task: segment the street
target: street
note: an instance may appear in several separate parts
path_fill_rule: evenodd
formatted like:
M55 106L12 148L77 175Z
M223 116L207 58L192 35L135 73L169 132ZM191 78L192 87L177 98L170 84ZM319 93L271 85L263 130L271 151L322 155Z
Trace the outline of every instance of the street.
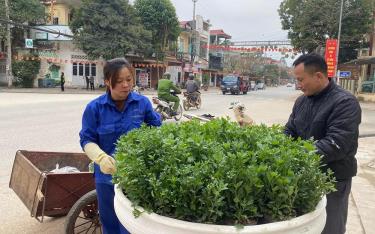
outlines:
M8 188L9 179L15 154L18 149L41 151L81 152L78 135L81 125L81 118L85 105L100 94L78 93L65 94L51 93L30 93L0 92L0 133L1 137L0 144L0 207L2 215L0 217L0 233L63 233L64 218L46 218L43 224L30 217L30 213L13 191ZM239 101L245 104L247 113L254 119L257 124L264 123L268 125L275 123L284 124L287 120L295 100L301 92L290 87L281 86L279 87L270 87L265 90L259 90L255 92L250 92L246 95L222 95L220 91L212 88L208 92L202 91L202 106L200 110L191 109L188 113L197 114L210 114L216 116L228 116L233 119L232 110L228 109L231 102ZM364 134L375 133L375 104L362 104L363 115L360 133ZM361 222L350 219L357 216L349 214L349 222ZM371 150L375 148L374 144L367 143Z

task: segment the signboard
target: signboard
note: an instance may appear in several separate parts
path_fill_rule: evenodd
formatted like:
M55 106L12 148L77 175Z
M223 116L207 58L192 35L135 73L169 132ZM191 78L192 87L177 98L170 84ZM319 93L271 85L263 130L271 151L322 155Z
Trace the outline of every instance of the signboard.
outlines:
M351 71L340 71L339 76L341 78L350 78L351 76Z
M33 48L33 40L31 39L25 39L25 48Z
M336 58L337 48L337 40L335 39L328 39L326 42L325 58L328 68L328 77L335 77L335 73L337 64Z
M141 87L148 87L148 73L144 72L140 72L142 73L139 73L139 78L138 76L139 83Z
M40 32L39 31L35 32L35 39L38 40L48 40L48 33L44 32Z

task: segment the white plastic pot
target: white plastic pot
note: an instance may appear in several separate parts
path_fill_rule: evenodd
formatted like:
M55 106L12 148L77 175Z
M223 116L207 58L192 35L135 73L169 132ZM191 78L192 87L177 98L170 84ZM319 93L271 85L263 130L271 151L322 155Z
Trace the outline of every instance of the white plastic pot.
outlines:
M239 229L234 226L205 224L195 223L174 219L152 213L143 212L138 218L134 218L132 203L124 195L121 189L116 184L115 188L114 209L120 221L130 233L135 234L218 234L223 233L228 234L285 234L320 234L324 227L326 219L326 210L325 212L326 201L325 197L319 202L315 210L309 213L287 221L278 222L260 225L246 226L243 228ZM143 211L142 207L137 209Z

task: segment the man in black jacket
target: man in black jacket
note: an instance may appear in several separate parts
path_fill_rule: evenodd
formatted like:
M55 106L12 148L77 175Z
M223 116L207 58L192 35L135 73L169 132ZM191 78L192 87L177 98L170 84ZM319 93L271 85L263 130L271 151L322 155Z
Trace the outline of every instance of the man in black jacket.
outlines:
M357 163L355 157L357 151L358 143L359 125L361 121L361 109L359 104L355 97L351 94L335 84L332 80L328 79L327 72L327 64L321 56L314 54L301 55L293 64L294 68L294 74L300 88L304 94L297 99L285 128L285 133L295 138L300 137L304 139L314 138L317 151L322 157L323 170L331 169L337 181L336 188L338 190L327 195L327 218L325 227L323 231L324 234L341 234L345 233L348 208L348 199L351 188L352 177L356 175L357 169Z

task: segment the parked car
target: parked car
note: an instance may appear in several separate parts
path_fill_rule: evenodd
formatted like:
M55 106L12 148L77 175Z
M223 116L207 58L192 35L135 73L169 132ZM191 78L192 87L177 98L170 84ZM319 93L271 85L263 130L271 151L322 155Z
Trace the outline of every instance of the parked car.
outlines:
M370 93L374 92L372 91L375 90L373 86L375 85L375 81L363 81L362 83L362 87L361 91L363 92Z
M265 83L261 82L260 82L256 84L257 89L259 89L264 90L266 87Z
M286 87L292 87L292 83L287 83Z
M256 91L258 89L256 84L255 81L250 81L250 86L251 90Z
M240 94L241 92L246 95L249 89L249 83L247 79L245 79L242 77L234 75L228 75L224 77L221 84L221 89L224 96L227 92L233 94Z

